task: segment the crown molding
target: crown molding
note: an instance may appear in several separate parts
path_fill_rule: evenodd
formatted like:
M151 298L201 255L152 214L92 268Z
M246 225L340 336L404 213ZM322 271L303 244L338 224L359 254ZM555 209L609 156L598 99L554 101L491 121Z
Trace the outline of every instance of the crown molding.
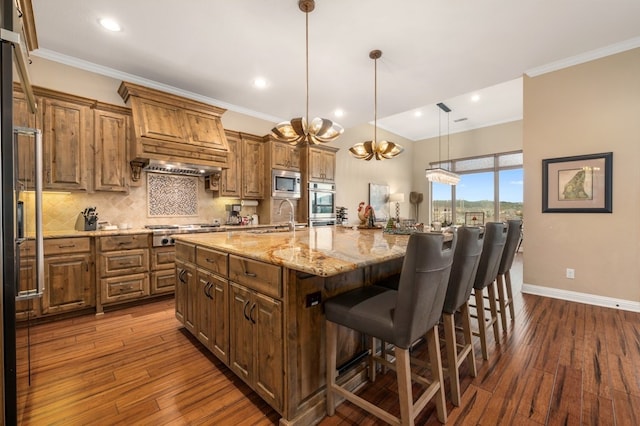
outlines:
M563 59L525 71L525 74L530 77L535 77L547 73L555 71L587 62L640 47L640 37L637 37L618 43Z
M66 55L47 49L40 48L30 53L34 56L49 60L119 80L126 81L169 93L198 101L219 107L242 114L272 122L279 122L283 119L268 115L212 98L201 95L148 79L83 60Z

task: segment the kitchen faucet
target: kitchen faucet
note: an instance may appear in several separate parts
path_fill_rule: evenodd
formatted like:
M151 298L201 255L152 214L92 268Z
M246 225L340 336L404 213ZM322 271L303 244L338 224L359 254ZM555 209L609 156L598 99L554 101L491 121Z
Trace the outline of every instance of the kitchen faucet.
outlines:
M282 205L286 202L288 202L290 206L290 217L288 225L288 227L290 231L294 231L295 229L295 222L294 217L295 219L294 210L294 204L292 203L290 199L286 198L281 201L277 214L277 215L281 215Z

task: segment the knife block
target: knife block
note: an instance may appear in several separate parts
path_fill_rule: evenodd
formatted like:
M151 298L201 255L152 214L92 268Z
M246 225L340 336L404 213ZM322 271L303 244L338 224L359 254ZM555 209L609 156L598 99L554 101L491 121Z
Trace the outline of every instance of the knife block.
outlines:
M77 218L75 226L75 230L82 231L93 231L97 229L97 218L94 219L96 220L88 220L88 219L84 217L82 213L80 213Z

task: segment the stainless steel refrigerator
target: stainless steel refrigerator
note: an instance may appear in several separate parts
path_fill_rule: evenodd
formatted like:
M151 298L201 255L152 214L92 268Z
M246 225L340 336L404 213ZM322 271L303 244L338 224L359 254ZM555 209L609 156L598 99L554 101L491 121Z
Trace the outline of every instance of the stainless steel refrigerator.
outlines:
M42 144L40 132L35 129L13 129L13 74L15 70L19 78L31 109L35 113L35 101L28 76L26 55L20 35L12 31L15 5L14 0L0 0L0 184L2 193L0 241L2 275L0 284L1 294L0 314L2 350L0 354L2 363L2 417L0 421L7 425L17 424L17 410L18 390L16 364L16 300L20 303L34 303L28 300L39 297L43 282L42 245L42 209L41 200ZM34 247L35 255L20 261L20 248L27 242ZM32 273L20 275L20 265L26 266L33 258Z

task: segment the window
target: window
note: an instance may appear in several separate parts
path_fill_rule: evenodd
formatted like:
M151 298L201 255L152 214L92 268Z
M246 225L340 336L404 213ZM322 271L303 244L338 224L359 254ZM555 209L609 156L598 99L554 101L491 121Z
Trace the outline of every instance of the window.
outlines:
M448 224L462 225L466 223L477 224L494 221L504 221L511 218L522 217L523 203L523 159L522 152L518 151L464 159L450 160L445 164L436 162L429 165L433 167L442 167L458 173L462 178L456 187L431 182L431 222L438 221Z

